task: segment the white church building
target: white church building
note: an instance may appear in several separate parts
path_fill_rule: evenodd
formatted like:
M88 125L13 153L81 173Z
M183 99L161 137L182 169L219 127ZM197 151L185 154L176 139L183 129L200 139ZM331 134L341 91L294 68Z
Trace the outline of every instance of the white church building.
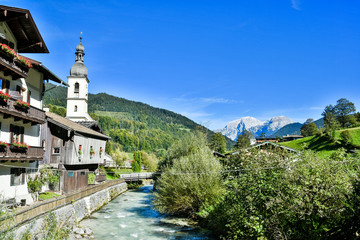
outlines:
M111 138L103 134L97 122L92 119L88 113L88 88L89 80L87 76L88 71L84 63L84 47L81 42L81 37L80 42L76 48L76 57L75 64L71 67L70 74L68 78L67 109L66 118L60 116L46 111L46 116L47 122L44 124L43 139L46 139L45 155L42 164L50 165L53 168L61 170L60 190L64 192L72 192L88 186L88 172L96 170L100 165L104 165L105 161L105 150L106 142Z

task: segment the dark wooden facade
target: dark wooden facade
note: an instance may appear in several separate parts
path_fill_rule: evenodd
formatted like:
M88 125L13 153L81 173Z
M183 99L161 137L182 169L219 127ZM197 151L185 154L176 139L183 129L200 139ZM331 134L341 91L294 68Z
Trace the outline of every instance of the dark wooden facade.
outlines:
M87 187L88 185L88 173L89 173L88 169L82 169L84 170L80 170L62 171L62 172L60 180L60 189L65 193L73 192Z

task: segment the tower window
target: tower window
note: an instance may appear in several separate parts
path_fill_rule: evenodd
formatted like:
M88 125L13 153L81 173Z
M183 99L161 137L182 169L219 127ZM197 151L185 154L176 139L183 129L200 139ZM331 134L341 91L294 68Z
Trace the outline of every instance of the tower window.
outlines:
M74 110L74 112L77 112L78 107L76 106L78 105L75 105Z
M75 85L74 93L79 93L79 83L76 82Z

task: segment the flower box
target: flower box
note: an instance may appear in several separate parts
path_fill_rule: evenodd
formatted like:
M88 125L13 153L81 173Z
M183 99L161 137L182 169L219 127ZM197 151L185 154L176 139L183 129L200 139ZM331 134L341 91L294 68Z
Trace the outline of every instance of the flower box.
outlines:
M91 147L90 150L90 159L92 159L94 157L95 153L94 149Z
M27 151L30 146L25 143L15 142L12 145L12 151L17 152L21 152L23 153Z
M27 149L31 147L25 143L15 142L12 144L14 148L16 148Z
M94 155L95 153L94 149L92 148L90 148L90 155Z
M17 53L11 48L5 44L0 44L0 49L1 49L0 51L1 55L5 58L10 62L13 62L14 59L17 55Z
M32 66L31 62L27 60L23 57L19 55L17 55L16 58L17 61L22 65L28 69L31 67L32 67Z
M21 100L17 100L15 103L16 106L23 109L28 109L30 108L30 104Z
M0 150L1 152L5 152L6 150L9 145L8 143L1 141L0 142Z
M102 156L103 150L101 146L100 148L100 152L99 150L100 158Z
M11 98L10 94L5 93L1 91L0 92L0 100L1 102L5 102L6 103L9 98Z
M16 60L17 66L18 66L23 70L27 72L28 72L29 68L33 67L32 66L31 62L23 57L24 56L19 55L11 48L5 44L0 44L0 54L7 60L11 63L14 62L14 58Z

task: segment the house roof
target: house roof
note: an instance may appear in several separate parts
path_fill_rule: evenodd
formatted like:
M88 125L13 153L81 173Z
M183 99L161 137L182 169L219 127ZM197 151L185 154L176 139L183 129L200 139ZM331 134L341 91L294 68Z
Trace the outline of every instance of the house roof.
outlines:
M19 53L50 53L31 15L29 10L1 5L0 6L0 22L6 22L16 39L18 44L17 49Z
M283 136L283 138L302 138L305 136L299 135L285 135L287 136Z
M255 149L253 148L258 148L265 145L270 145L284 149L291 152L298 153L298 151L294 149L284 146L271 142L267 141L266 142L260 143L245 149L246 150ZM231 153L231 155L237 154L240 152L238 151Z
M78 121L77 123L86 127L102 133L103 133L103 131L99 125L97 121Z
M65 85L63 86L68 86L68 84L66 83L56 75L52 72L40 62L31 58L23 56L22 57L24 58L29 61L30 61L34 68L43 73L43 80L51 80L60 84Z
M70 131L73 131L78 134L83 135L89 135L95 137L93 138L98 138L106 140L111 139L111 138L101 133L95 131L79 124L70 120L60 116L54 113L48 112L46 112L46 114L48 121L58 126Z
M68 84L61 79L46 67L40 63L39 65L34 65L34 68L38 69L38 70L44 74L43 80L51 80L58 83L63 85L65 86L69 86Z
M248 148L246 149L251 149L260 147L266 145L270 145L280 148L282 148L289 151L297 153L298 151L294 149L284 146L271 142L267 141L268 142L264 142Z

